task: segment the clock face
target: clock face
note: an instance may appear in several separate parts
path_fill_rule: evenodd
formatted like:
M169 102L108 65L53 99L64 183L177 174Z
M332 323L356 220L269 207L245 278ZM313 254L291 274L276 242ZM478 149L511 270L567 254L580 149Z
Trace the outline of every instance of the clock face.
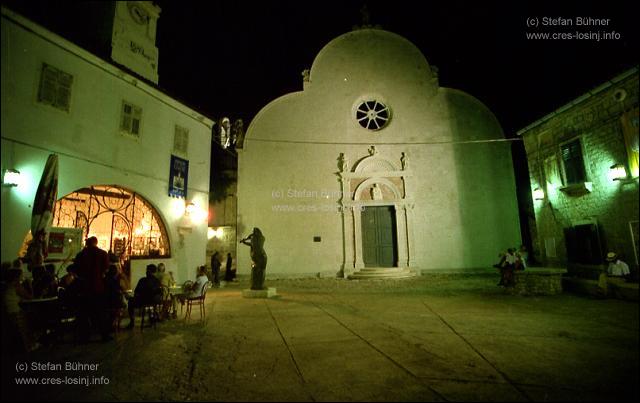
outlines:
M129 12L133 20L138 24L142 25L147 24L149 17L147 12L139 5L129 1L128 6Z

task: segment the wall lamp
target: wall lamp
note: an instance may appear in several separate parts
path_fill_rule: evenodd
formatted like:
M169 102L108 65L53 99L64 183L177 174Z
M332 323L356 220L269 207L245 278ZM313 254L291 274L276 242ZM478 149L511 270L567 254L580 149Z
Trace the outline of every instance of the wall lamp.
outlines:
M5 169L3 173L3 185L9 187L17 187L20 182L20 173L18 170L12 169Z
M544 200L545 196L545 194L543 190L539 187L538 187L533 190L533 198L536 200Z
M611 166L609 170L609 175L611 179L615 181L618 180L623 180L627 178L627 173L624 165L619 163Z

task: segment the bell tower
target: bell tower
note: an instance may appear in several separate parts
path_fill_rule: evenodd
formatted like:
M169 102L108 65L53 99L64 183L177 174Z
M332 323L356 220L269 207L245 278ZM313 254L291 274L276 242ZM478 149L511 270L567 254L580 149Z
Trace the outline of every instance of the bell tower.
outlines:
M157 23L161 9L151 1L115 1L116 5L111 42L111 56L112 60L130 69L141 76L157 84L158 80L158 64L159 52L156 46L156 37Z

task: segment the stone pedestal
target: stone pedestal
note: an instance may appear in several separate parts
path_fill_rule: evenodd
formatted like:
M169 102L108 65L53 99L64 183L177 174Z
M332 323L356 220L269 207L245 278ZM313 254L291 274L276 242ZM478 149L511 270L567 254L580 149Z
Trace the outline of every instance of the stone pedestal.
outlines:
M272 298L278 296L276 292L276 288L274 287L269 287L269 288L262 290L256 290L246 289L242 290L242 296L245 298Z

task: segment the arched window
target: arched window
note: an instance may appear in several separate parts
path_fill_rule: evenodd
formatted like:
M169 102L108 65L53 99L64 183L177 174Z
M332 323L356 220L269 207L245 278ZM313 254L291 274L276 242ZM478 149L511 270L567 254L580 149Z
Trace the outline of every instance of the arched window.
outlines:
M170 257L171 253L168 236L163 222L157 211L144 199L136 193L115 185L98 185L78 190L58 200L54 208L53 227L83 228L83 238L90 236L97 236L100 248L111 251L118 256L125 258Z

